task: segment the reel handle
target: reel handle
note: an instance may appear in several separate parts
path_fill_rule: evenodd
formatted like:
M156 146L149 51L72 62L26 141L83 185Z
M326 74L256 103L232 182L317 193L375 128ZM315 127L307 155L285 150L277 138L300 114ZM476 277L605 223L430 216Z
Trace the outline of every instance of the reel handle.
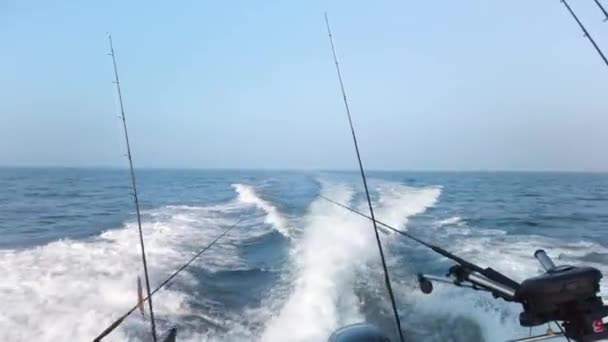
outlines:
M552 270L556 267L551 258L547 255L545 251L541 249L537 249L534 254L535 258L539 261L543 268L548 272Z

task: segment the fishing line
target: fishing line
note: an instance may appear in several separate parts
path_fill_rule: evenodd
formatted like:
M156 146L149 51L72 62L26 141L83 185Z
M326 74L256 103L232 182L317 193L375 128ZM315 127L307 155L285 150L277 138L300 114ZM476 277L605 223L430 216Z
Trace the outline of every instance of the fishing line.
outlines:
M225 230L220 234L210 243L193 256L192 258L175 271L145 298L141 300L131 308L131 309L121 316L111 324L101 333L92 341L99 342L109 334L117 327L122 323L124 319L137 309L139 305L147 300L151 301L151 297L158 291L172 280L176 276L182 271L186 268L196 259L209 249L217 242L243 221L242 217L232 225Z
M490 279L501 281L511 286L515 289L519 287L520 285L509 278L490 268L486 268L484 269L461 258L439 247L424 241L406 232L393 227L379 220L374 221L381 226L406 237L424 246L449 259L453 260L462 265L485 276ZM320 194L319 197L329 202L341 207L367 219L373 220L371 217L355 209ZM557 327L568 342L570 342L570 338L566 336L563 327L556 321L554 321Z
M115 82L120 108L120 116L122 120L129 164L130 175L134 201L136 212L142 260L145 278L146 288L148 297L151 297L149 274L147 264L145 248L141 223L141 217L135 177L132 158L124 109L115 55L112 42L112 38L110 34L108 34L108 38L110 47L110 55L112 58L115 77ZM147 301L149 305L151 326L153 341L156 342L157 340L156 330L152 300Z
M337 57L336 54L332 35L327 14L325 12L325 20L334 60L339 81L344 104L349 123L361 175L366 195L368 205L375 234L377 244L383 268L385 282L389 295L396 323L397 328L401 342L404 342L404 339L399 316L392 288L379 233L375 218L371 199L368 188L367 182L357 141L345 91Z
M448 258L471 267L476 271L484 271L481 269L477 269L477 266L469 263L439 247L435 246L420 239L407 232L400 230L389 225L381 221L371 217L355 209L320 194L319 197L325 200L370 220L375 220L375 222L385 228L402 235Z
M561 1L578 24L580 28L581 28L583 32L585 37L591 42L597 52L603 60L606 65L607 67L608 65L608 60L594 40L588 32L584 25L582 23L573 11L569 4L568 4L566 0L561 0Z
M438 246L429 243L416 237L409 233L393 227L383 222L369 216L355 209L320 194L319 197L325 200L341 207L367 219L372 220L378 224L388 229L420 244L449 259L454 261L457 263L483 275L488 278L505 284L515 289L521 285L491 268L483 268L459 257Z
M608 13L599 0L594 0L594 1L599 8L602 12L605 17L603 20L604 22L607 21L608 21Z

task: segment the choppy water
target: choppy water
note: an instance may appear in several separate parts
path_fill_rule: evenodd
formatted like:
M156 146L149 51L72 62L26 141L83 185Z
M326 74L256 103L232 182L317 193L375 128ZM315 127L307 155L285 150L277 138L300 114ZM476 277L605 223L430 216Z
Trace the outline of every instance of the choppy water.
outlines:
M320 198L320 194L365 210L359 179L356 173L318 172L142 170L137 172L144 213L144 228L152 285L157 284L229 225L242 217L243 223L156 296L154 304L161 329L177 323L180 341L323 341L338 326L367 319L392 333L393 325L379 267L378 254L370 223ZM6 169L0 170L0 341L89 341L136 302L137 276L141 271L134 213L126 171L95 169ZM481 264L491 266L519 280L540 272L532 254L536 248L544 248L560 263L586 263L608 272L608 174L516 173L375 173L369 173L377 217ZM483 293L441 286L429 297L418 292L415 280L416 272L444 274L450 263L394 234L383 235L406 336L411 341L499 341L529 333L517 325L518 306L494 299ZM146 338L147 325L136 312L107 341L139 341ZM608 295L606 282L602 283L602 295Z

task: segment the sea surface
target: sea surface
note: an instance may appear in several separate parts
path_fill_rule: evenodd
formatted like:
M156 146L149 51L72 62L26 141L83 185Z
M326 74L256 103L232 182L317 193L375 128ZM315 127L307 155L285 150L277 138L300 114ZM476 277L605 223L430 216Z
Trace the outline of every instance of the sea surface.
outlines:
M143 228L153 289L230 225L240 220L240 224L153 297L159 331L177 325L179 341L324 341L340 325L367 320L396 336L371 223L319 197L323 195L363 211L367 210L357 172L194 170L141 170L136 170L143 215ZM89 341L137 302L137 279L142 273L136 218L126 169L1 168L0 179L0 341ZM490 266L520 281L541 272L532 252L543 247L557 263L588 264L608 273L608 174L571 173L451 173L369 172L370 186L377 218L484 266ZM381 235L407 341L500 341L529 335L529 331L518 326L519 305L497 300L485 293L437 284L431 296L420 293L415 279L418 272L443 275L452 263L394 233L382 231ZM150 341L147 311L144 319L137 309L106 341ZM608 288L604 279L601 295L608 297ZM542 326L532 332L541 333L547 328Z

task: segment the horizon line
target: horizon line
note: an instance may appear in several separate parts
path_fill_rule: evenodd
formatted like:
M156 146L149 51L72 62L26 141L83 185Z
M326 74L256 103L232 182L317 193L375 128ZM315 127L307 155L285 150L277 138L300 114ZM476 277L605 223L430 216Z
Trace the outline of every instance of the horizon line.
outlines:
M608 170L588 170L566 169L462 169L392 169L370 168L365 171L374 172L397 172L414 173L418 172L427 173L577 173L604 174L608 173ZM180 170L203 171L269 171L312 172L358 172L359 170L355 168L350 169L342 168L301 168L279 167L273 168L239 167L195 167L173 166L140 166L133 169L146 170ZM128 166L104 165L83 165L79 166L69 165L0 165L0 169L74 169L91 170L95 169L118 170L128 170Z

